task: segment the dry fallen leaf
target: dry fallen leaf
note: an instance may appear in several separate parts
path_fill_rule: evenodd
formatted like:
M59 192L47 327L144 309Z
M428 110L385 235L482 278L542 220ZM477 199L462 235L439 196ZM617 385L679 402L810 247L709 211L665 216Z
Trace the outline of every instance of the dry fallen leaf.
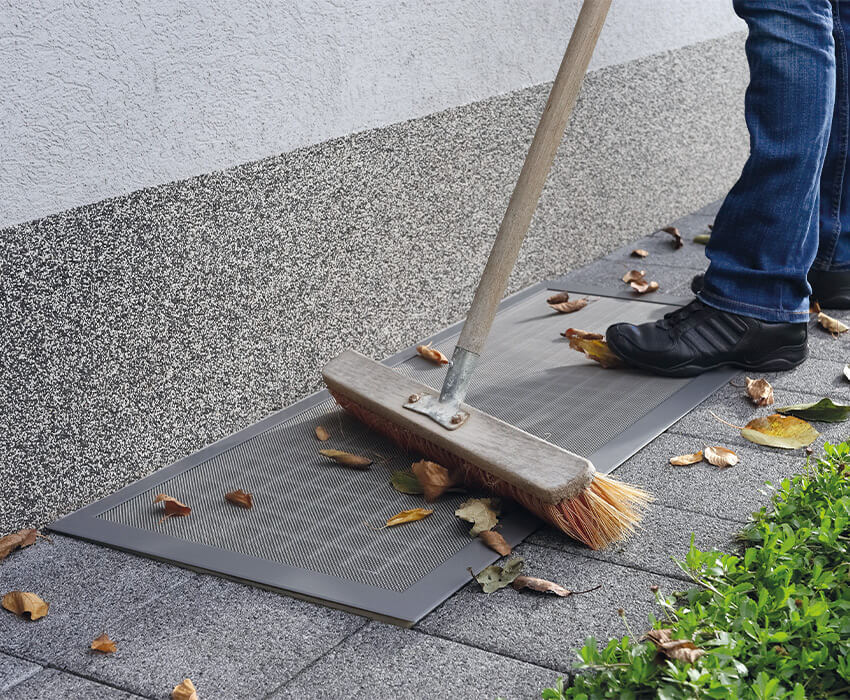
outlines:
M482 531L491 530L498 524L498 517L500 510L500 501L496 498L471 498L462 503L455 512L456 516L473 524L469 534L473 537L478 536Z
M504 567L497 565L492 565L485 568L477 575L473 573L473 577L480 584L483 591L488 594L505 587L511 584L519 575L524 565L524 560L521 556L507 562Z
M172 497L162 493L160 493L155 498L153 502L155 504L163 501L166 517L174 516L179 517L188 516L191 512L191 508Z
M604 339L604 335L598 333L585 331L580 329L569 328L561 334L561 335L570 340L574 338L590 340L600 340Z
M623 275L622 280L624 283L629 284L633 282L643 282L645 279L646 271L640 270L630 270Z
M746 386L747 394L754 403L759 406L767 406L774 403L774 394L772 386L766 380L762 378L754 380L746 376Z
M38 531L34 529L23 529L16 532L6 535L0 539L0 560L4 559L13 551L19 548L23 548L34 544L38 535Z
M672 242L675 249L679 249L683 247L684 243L681 235L677 227L672 226L668 226L661 229L664 233L665 232L669 234L674 238Z
M328 431L323 425L318 425L315 429L315 434L318 440L322 441L322 442L326 441L331 437Z
M434 510L422 508L416 508L403 511L393 516L386 521L386 526L390 527L410 522L421 520L433 513Z
M28 613L31 620L36 620L47 615L49 607L49 603L47 603L34 593L18 591L13 591L4 595L2 599L2 607L11 612L21 617Z
M440 365L449 363L449 360L443 353L436 349L431 347L431 342L427 345L417 345L417 351L421 356L430 361Z
M741 431L741 435L746 439L757 444L786 449L794 449L810 445L819 435L818 431L810 424L804 420L791 416L785 416L778 414L752 419Z
M815 402L779 407L775 408L776 412L785 415L791 415L801 419L825 422L845 422L850 416L850 405L841 404L837 404L827 397Z
M624 363L610 349L605 340L601 339L594 339L579 337L570 337L569 342L570 348L581 352L591 359L597 362L604 368L614 368L621 367Z
M491 549L495 551L502 556L508 555L513 551L511 547L500 533L492 530L486 530L479 533L478 537Z
M516 576L511 585L514 589L519 590L527 588L540 592L545 592L553 593L560 597L566 597L570 595L586 593L596 590L601 587L601 584L589 589L581 591L574 591L567 589L560 585L541 578L526 576Z
M585 307L589 303L589 299L583 298L576 300L569 300L569 292L563 292L547 298L547 303L552 309L561 313L572 313Z
M649 252L643 249L636 249L631 252L631 256L635 257L644 258L648 256Z
M632 281L629 286L638 294L644 294L656 291L659 289L659 283L655 281L647 282L646 280Z
M440 465L430 461L422 460L411 465L411 470L415 475L422 487L425 501L430 503L436 500L449 488L454 485L454 480L448 470Z
M829 316L823 312L819 312L817 318L820 325L835 336L848 330L850 330L850 328L842 322Z
M104 653L113 653L117 651L117 646L115 642L110 639L108 635L104 633L92 641L90 649Z
M671 639L672 629L659 629L649 631L644 638L650 640L656 647L658 651L670 659L682 661L688 663L693 663L706 653L704 650L698 647L690 640L675 640Z
M706 446L703 451L705 459L711 464L718 467L723 468L734 466L739 463L739 458L735 452L726 448L718 446Z
M391 484L395 490L405 494L416 495L423 494L424 490L415 474L409 471L398 470L393 472L391 479Z
M172 690L171 696L172 700L199 700L195 686L189 678L185 679Z
M228 502L246 509L251 509L253 505L253 499L252 494L246 492L241 489L236 490L228 493L224 496Z
M363 471L368 470L373 461L372 459L347 452L338 450L329 450L319 450L319 454L334 460L336 462L347 467Z
M699 451L692 454L687 454L671 457L669 461L672 466L685 466L697 463L703 460L703 451Z

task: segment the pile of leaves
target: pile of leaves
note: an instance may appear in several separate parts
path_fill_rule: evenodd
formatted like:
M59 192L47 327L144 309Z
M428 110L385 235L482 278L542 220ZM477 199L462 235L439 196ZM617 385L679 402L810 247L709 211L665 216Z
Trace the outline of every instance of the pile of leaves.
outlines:
M542 692L545 700L612 698L769 698L774 699L833 698L850 696L850 450L850 443L825 445L825 457L812 466L807 463L805 473L783 481L773 495L771 507L760 510L740 536L741 552L734 554L698 550L692 543L682 567L697 586L673 596L655 595L667 619L650 619L653 630L637 638L633 635L614 640L601 650L591 637L579 653L585 673L579 674L571 687L565 688L562 681Z

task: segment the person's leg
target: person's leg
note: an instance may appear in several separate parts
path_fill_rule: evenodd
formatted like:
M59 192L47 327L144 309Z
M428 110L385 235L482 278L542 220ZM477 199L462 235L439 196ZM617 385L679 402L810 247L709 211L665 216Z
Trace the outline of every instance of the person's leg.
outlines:
M688 376L719 366L734 365L761 372L789 369L805 360L810 288L806 277L817 253L820 179L830 133L835 95L835 49L833 37L833 9L831 0L734 0L735 11L748 23L747 56L752 77L744 101L751 151L740 177L717 214L707 253L711 262L696 300L655 323L614 325L605 334L611 350L629 364L661 374Z
M830 0L734 0L735 11L747 22L749 30L746 48L751 77L745 100L745 114L750 136L750 154L740 177L718 211L707 252L710 262L699 298L712 307L768 321L802 322L808 319L809 289L806 278L817 251L820 177L830 133L835 92L835 62L833 32L833 12Z
M834 35L836 64L836 91L831 130L820 185L820 207L819 220L820 234L818 251L808 278L815 296L824 308L850 308L850 183L848 161L848 143L850 139L850 83L848 79L848 53L847 38L850 33L850 0L839 0L834 3Z

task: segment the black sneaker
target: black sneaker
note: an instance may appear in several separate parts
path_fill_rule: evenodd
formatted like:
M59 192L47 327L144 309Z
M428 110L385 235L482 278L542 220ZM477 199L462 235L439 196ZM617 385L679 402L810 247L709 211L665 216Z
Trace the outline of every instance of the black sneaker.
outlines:
M682 377L693 376L721 366L733 366L760 372L788 370L802 363L807 357L807 323L772 323L715 309L696 299L685 306L669 313L658 321L637 325L621 323L610 326L606 334L606 340L611 350L627 364L665 376Z
M812 297L817 300L822 309L850 309L850 271L843 270L839 271L809 270L808 280L812 288ZM698 294L704 286L704 274L700 273L694 276L691 283L691 288L694 294Z

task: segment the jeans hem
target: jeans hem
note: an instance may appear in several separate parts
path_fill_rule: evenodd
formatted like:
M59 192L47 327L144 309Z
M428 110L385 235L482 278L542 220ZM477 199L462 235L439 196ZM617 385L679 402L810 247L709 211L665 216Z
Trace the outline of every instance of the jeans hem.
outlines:
M769 322L780 322L803 323L808 322L810 312L808 310L802 311L792 311L760 306L741 302L718 296L702 290L696 295L700 300L709 306L724 311Z

